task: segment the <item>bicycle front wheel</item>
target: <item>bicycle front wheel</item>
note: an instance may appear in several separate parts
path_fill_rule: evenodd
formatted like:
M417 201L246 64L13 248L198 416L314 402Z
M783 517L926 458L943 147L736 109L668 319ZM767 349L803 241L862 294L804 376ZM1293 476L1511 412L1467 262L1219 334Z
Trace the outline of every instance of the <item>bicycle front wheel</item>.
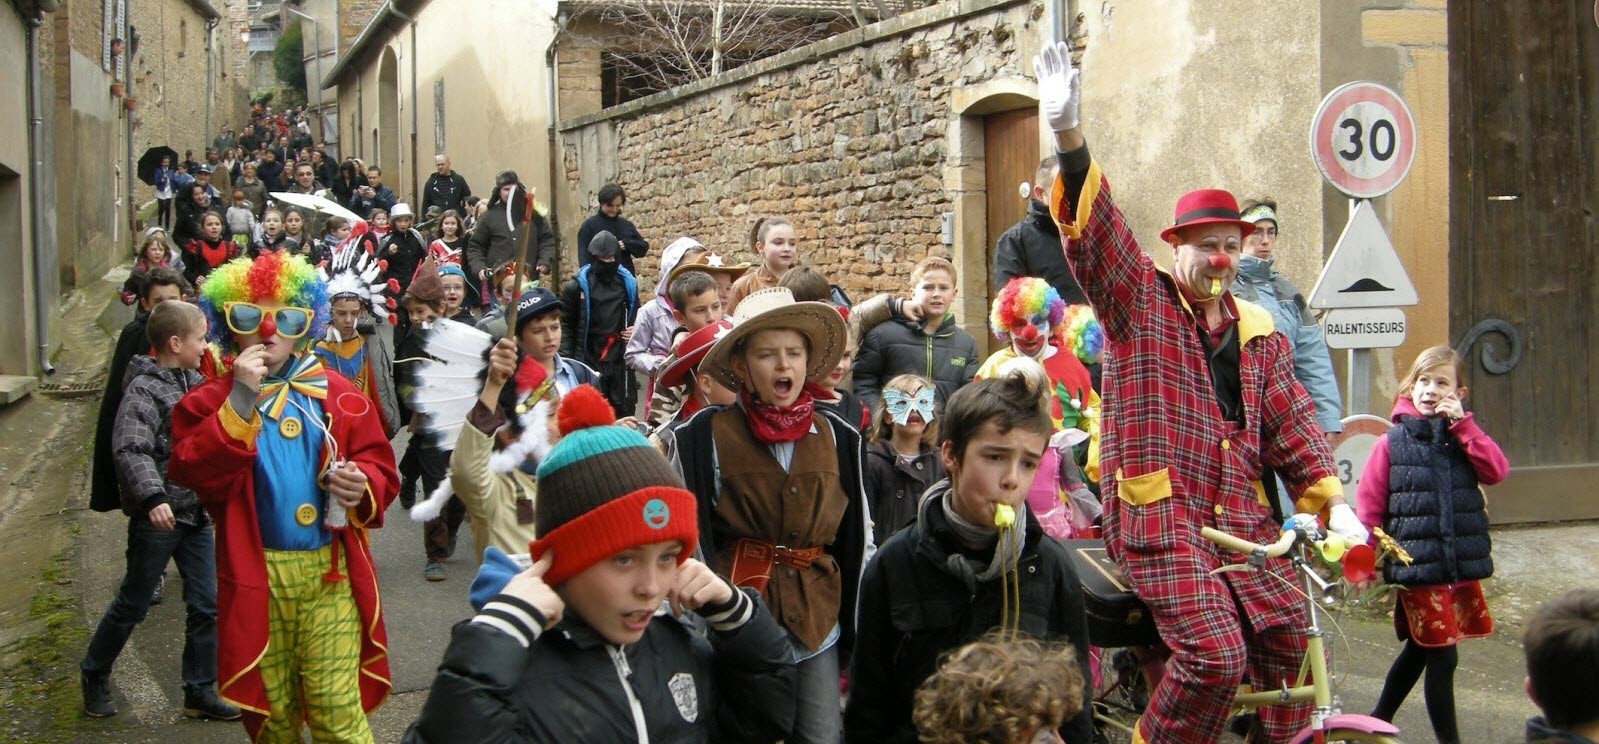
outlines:
M1329 744L1341 743L1360 744L1401 744L1400 740L1389 735L1368 732L1351 729L1338 728L1329 730L1326 734L1325 741Z

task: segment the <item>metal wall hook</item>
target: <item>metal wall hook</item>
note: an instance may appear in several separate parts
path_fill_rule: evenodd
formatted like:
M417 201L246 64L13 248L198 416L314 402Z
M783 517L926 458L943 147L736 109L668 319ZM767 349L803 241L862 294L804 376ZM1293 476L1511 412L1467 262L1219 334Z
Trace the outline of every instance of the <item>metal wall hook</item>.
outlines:
M1523 341L1521 335L1511 323L1502 319L1494 318L1487 318L1474 325L1455 346L1456 351L1462 358L1469 357L1471 348L1487 334L1497 333L1505 337L1506 354L1500 355L1492 344L1485 344L1479 356L1482 367L1491 375L1507 375L1519 362L1522 355Z

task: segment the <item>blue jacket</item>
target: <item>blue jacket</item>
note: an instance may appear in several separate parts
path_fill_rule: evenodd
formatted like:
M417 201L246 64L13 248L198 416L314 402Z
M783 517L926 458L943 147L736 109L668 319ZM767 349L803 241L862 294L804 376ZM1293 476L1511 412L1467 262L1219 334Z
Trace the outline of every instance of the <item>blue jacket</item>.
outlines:
M1234 296L1257 304L1268 310L1273 317L1275 328L1287 338L1292 352L1295 376L1310 396L1315 407L1318 425L1327 433L1342 431L1342 403L1329 352L1323 333L1309 309L1304 295L1285 277L1274 270L1272 261L1241 255L1238 274L1230 289Z
M590 332L592 313L589 278L593 266L582 266L574 279L563 291L562 304L567 308L581 308L575 327L567 320L571 315L563 312L563 338L561 354L583 362L601 363L605 360L588 360L588 339ZM629 327L634 324L639 306L637 282L632 273L620 266L617 271L623 282L626 305L624 327Z

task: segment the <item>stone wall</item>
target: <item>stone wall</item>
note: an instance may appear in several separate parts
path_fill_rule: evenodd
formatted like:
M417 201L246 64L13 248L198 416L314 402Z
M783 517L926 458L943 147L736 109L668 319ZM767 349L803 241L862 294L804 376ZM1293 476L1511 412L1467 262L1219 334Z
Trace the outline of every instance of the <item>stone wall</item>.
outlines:
M567 182L575 208L563 222L564 274L575 269L575 233L582 216L593 209L598 188L615 179L629 191L626 214L657 247L686 234L738 260L756 260L747 239L754 221L765 214L786 216L797 228L802 261L824 272L855 299L907 286L911 266L928 255L951 256L957 248L940 241L941 214L955 209L948 168L956 164L952 134L960 129L959 91L1000 79L1021 81L1021 59L1030 60L1041 32L1042 3L1017 0L969 0L939 4L654 96L561 123ZM652 288L657 278L657 250L639 263L642 288ZM967 329L980 331L982 308L967 307ZM981 155L964 163L981 169ZM977 285L986 280L977 267Z

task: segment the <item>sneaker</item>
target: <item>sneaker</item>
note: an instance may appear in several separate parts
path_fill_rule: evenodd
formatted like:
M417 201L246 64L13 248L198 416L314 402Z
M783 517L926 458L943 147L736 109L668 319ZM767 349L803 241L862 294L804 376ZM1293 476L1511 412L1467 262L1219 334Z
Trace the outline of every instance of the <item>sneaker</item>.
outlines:
M87 671L81 671L80 675L85 713L91 717L102 718L116 715L117 709L111 698L108 674L93 674Z
M153 593L150 604L151 606L160 605L164 600L165 573L159 578L157 586Z
M424 578L431 582L444 581L447 577L446 566L442 563L433 563L431 562L426 564L424 571Z
M458 531L449 533L445 554L446 558L452 557L456 549L458 535Z
M183 711L183 715L189 718L228 721L241 719L241 712L238 708L223 701L212 688L206 688L202 691L196 692L186 691Z
M403 508L407 510L411 509L414 505L416 501L416 495L417 481L413 479L407 479L403 481L399 494L399 500Z

